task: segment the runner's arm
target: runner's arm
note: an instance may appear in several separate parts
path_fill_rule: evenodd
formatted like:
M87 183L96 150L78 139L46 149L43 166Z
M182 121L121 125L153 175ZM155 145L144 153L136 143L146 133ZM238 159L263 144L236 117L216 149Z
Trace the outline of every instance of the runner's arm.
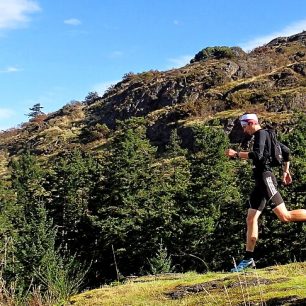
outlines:
M244 159L248 159L249 157L249 152L247 151L236 151L232 149L228 149L227 151L226 149L226 153L225 151L226 156L236 158Z
M248 158L253 160L256 164L264 163L266 158L264 155L265 143L266 143L267 135L266 131L264 130L260 130L258 134L257 132L255 135L254 141L253 150L249 152L248 157Z
M286 146L284 144L280 143L281 148L284 162L283 165L283 169L282 182L286 185L292 183L292 179L291 174L289 169L290 165L290 149Z

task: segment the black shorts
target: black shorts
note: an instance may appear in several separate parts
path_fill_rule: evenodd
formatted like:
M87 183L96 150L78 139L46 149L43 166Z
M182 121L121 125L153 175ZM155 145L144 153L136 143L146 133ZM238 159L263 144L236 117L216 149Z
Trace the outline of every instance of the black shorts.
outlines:
M260 177L255 178L255 186L250 195L249 202L249 207L261 211L263 210L266 204L270 204L272 208L274 208L279 205L283 203L283 200L277 188L277 181L273 173L269 171L264 171Z

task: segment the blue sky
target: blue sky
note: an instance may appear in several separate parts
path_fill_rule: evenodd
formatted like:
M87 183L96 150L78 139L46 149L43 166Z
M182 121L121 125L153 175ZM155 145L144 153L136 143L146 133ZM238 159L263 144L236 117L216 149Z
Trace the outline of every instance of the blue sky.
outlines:
M255 1L237 0L97 0L0 0L0 130L17 126L28 119L25 115L34 104L39 103L44 107L43 111L47 113L55 111L73 100L82 101L90 91L96 91L101 94L110 84L114 84L121 80L124 74L130 72L138 73L152 69L161 71L183 66L198 52L207 46L239 46L246 50L250 50L257 46L262 45L279 36L288 36L306 30L306 0L259 0Z

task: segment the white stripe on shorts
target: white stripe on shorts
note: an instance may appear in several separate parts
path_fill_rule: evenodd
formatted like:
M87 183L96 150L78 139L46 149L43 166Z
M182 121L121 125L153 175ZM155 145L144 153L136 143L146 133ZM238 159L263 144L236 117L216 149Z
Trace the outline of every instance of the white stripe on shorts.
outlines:
M274 185L271 177L267 177L266 180L268 187L271 193L271 199L277 192L276 187Z

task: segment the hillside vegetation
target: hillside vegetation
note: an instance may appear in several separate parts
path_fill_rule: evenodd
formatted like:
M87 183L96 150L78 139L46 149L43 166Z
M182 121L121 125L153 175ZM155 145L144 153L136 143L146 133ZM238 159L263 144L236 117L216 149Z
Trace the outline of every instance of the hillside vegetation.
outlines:
M245 228L245 203L252 185L250 163L227 159L223 152L229 147L248 149L250 139L244 136L237 119L244 111L258 111L262 124L277 127L279 139L291 149L293 184L280 190L289 209L305 207L306 195L306 129L305 94L306 32L275 40L247 54L237 47L208 47L199 52L189 64L184 67L167 71L150 71L137 74L127 73L120 82L112 87L102 97L90 92L84 101L73 101L54 113L42 114L40 105L33 106L30 121L0 134L0 249L2 300L8 305L26 305L35 300L45 304L62 304L72 295L85 288L93 288L125 280L127 276L193 271L204 273L211 271L228 271L232 266L232 257L239 260L244 250ZM280 223L268 207L260 220L260 240L258 244L258 268L296 261L305 262L306 227L304 223Z

